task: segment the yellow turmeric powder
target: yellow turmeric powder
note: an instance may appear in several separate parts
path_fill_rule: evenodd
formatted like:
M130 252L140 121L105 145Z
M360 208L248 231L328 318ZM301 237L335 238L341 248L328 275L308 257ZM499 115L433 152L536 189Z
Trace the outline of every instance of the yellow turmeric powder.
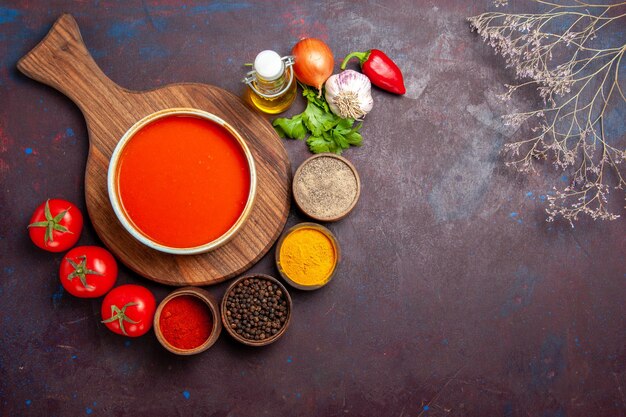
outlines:
M284 238L279 255L279 263L283 273L295 283L304 286L316 286L325 284L333 273L336 265L336 249L333 241L321 231L311 227L302 227L291 232Z

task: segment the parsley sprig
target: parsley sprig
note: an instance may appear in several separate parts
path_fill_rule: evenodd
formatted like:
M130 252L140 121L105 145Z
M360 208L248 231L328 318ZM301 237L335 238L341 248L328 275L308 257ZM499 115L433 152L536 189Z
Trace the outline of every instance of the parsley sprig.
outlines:
M302 140L308 136L306 142L311 152L316 153L330 152L340 154L351 146L362 146L362 137L359 131L362 126L362 122L354 126L354 119L344 119L331 112L327 103L323 96L319 98L316 90L303 86L303 95L307 101L307 106L304 112L289 118L277 118L272 123L280 137Z

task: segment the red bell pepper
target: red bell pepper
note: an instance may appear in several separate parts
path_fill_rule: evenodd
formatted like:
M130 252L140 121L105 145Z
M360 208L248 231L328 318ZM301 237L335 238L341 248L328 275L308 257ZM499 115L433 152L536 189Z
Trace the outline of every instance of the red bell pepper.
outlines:
M394 62L385 54L381 51L376 49L371 49L370 51L364 52L354 52L346 56L341 65L342 70L345 68L349 60L356 57L360 60L361 70L369 78L372 83L384 90L397 94L405 94L406 90L403 79L402 72Z

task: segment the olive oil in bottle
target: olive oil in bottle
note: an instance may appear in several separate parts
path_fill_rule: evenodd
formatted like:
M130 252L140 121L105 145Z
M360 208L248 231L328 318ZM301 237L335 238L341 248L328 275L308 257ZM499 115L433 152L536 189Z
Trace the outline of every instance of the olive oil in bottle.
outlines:
M296 96L297 84L294 76L293 69L294 57L288 56L282 58L275 52L270 50L266 50L261 52L256 56L253 68L242 81L248 85L244 93L244 99L254 107L265 113L272 114L278 114L288 109L294 101Z

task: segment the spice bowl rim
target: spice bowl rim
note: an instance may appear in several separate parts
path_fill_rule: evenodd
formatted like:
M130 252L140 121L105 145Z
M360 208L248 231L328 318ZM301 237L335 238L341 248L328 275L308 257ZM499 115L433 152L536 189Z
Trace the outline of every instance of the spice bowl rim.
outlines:
M286 287L276 278L266 274L258 273L250 273L242 276L234 280L227 288L222 299L220 307L220 312L223 326L226 330L226 332L239 342L248 346L258 347L268 345L275 342L283 336L290 324L293 304L292 299ZM267 280L278 285L285 295L288 311L286 321L276 334L261 341L251 340L239 335L232 329L231 329L226 317L226 303L228 296L231 292L238 284L246 279L250 279L252 278L259 278Z
M333 153L326 152L317 154L311 156L302 162L294 174L292 182L292 190L294 201L299 209L307 216L314 220L321 222L333 222L338 221L346 217L355 207L360 197L361 187L360 177L356 168L349 160L342 156ZM301 174L303 167L304 167L313 160L322 157L330 157L339 160L347 165L353 174L356 180L356 194L353 201L345 211L334 217L325 218L313 215L303 206L299 200L296 185L297 181Z
M276 246L275 257L275 261L277 269L281 277L291 286L297 289L307 291L311 291L319 289L327 285L332 280L336 273L339 264L341 260L341 251L339 243L335 235L327 228L317 223L311 222L301 222L291 227L281 235ZM280 252L285 239L290 233L303 228L311 228L321 232L331 240L335 253L335 263L332 271L323 283L315 285L303 285L292 280L283 269L280 260Z
M162 252L177 255L194 255L208 252L222 246L232 239L245 223L251 212L256 198L257 184L257 175L254 157L246 142L238 131L228 122L216 115L200 109L184 107L173 107L154 112L142 118L133 124L123 135L114 149L109 162L107 176L107 188L109 199L116 217L126 231L135 239L149 248ZM175 115L196 117L216 124L227 130L230 135L237 143L244 154L250 175L250 187L245 206L237 220L225 233L213 240L196 246L188 247L172 247L157 242L148 235L139 230L124 209L120 195L118 183L119 163L121 156L125 147L142 128L159 119Z
M212 346L218 339L222 329L222 324L218 307L216 302L211 295L211 294L204 290L199 288L189 286L174 290L165 297L158 305L154 315L153 324L154 332L157 339L164 348L173 353L179 355L193 355L203 352ZM203 301L207 306L211 313L213 325L209 336L205 342L195 348L189 349L182 349L174 346L165 339L160 327L160 317L163 309L170 300L182 296L193 296Z

